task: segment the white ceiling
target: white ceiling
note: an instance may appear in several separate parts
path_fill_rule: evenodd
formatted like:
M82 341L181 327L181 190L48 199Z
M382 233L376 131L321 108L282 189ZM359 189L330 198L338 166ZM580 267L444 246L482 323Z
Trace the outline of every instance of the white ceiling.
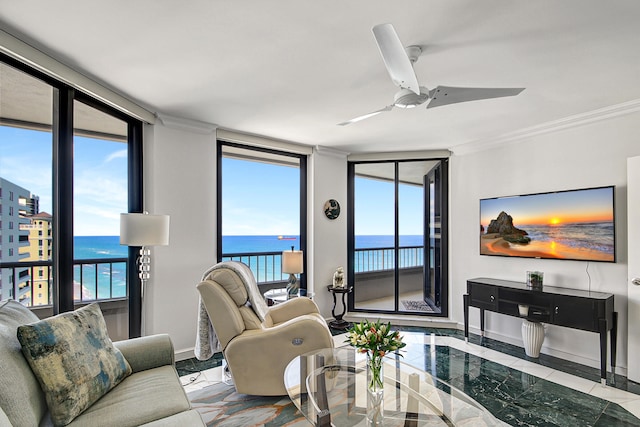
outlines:
M0 24L1 28L155 112L215 124L221 127L310 145L320 145L355 153L381 151L448 149L475 144L613 106L640 100L640 0L411 0L396 2L377 0L241 0L118 0L100 1L0 0ZM427 110L424 106L409 110L397 109L342 128L336 124L392 104L395 88L387 74L370 29L374 24L391 22L405 45L421 45L424 52L414 67L420 84L430 89L438 85L486 87L526 87L520 96L449 105Z

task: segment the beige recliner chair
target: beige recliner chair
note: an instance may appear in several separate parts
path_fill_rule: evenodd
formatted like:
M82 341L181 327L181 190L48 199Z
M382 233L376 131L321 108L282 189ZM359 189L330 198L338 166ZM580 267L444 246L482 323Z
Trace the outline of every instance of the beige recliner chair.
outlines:
M333 339L325 320L319 313L318 308L313 301L307 298L295 298L268 308L259 290L250 268L241 262L227 261L216 265L206 272L201 283L197 285L201 300L206 310L232 375L237 392L255 395L287 395L284 383L284 371L288 363L296 356L316 349L333 347Z

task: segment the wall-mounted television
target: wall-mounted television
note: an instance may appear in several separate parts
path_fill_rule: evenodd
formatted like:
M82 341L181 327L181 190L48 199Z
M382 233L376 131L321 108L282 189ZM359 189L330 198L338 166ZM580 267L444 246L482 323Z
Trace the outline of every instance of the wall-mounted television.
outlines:
M616 262L614 186L603 187L503 197L480 199L480 254L485 255L610 262Z

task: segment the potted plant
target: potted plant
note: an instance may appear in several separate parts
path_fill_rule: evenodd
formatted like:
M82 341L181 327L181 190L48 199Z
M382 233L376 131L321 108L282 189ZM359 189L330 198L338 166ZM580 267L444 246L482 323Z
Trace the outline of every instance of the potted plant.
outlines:
M543 277L544 273L539 271L527 271L527 286L533 289L537 289L538 290L542 289L543 283Z

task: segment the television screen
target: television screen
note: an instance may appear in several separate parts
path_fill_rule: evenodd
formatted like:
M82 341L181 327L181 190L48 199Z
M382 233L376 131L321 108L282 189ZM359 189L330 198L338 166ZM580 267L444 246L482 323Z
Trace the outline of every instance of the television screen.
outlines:
M615 245L614 186L485 199L480 199L480 255L488 255L594 261L615 262Z

